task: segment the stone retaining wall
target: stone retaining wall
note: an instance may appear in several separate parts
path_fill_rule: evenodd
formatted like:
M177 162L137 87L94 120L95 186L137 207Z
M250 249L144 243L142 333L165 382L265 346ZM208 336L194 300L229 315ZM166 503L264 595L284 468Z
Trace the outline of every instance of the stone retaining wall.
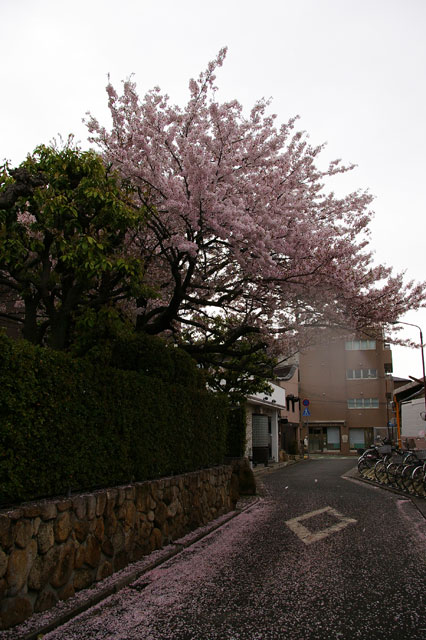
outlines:
M11 511L0 511L0 628L5 629L20 623L34 613L49 609L59 601L70 598L75 592L103 579L134 561L227 512L234 508L236 498L231 466L222 466L178 476L124 486L71 497L24 504Z

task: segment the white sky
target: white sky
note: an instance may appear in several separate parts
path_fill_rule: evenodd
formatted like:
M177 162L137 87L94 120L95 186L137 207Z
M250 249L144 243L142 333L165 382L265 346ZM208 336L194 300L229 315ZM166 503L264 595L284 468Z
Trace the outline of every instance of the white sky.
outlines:
M48 143L54 136L72 133L87 147L87 131L81 120L88 110L104 124L109 124L105 87L108 73L119 91L121 81L133 73L140 95L158 84L174 103L185 104L189 78L198 76L223 45L229 46L227 60L217 76L220 99L237 98L247 109L260 97L273 97L272 110L281 122L299 113L299 127L309 132L312 144L328 143L325 160L337 158L359 165L350 175L339 177L338 193L367 188L375 195L372 243L377 261L407 272L407 278L426 281L423 250L426 227L425 153L426 145L426 0L218 0L207 2L199 0L72 0L0 0L0 21L2 25L0 79L0 159L7 158L16 166L40 143ZM420 349L393 348L395 376L422 376ZM403 320L422 326L426 337L426 310L408 313ZM400 336L419 341L419 329L406 327Z

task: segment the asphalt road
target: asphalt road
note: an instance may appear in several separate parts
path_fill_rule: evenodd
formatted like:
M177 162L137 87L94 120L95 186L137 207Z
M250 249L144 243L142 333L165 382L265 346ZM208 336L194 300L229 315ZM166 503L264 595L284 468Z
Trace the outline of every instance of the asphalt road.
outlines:
M130 586L45 636L43 640L313 640L353 639L426 640L426 521L410 500L385 490L342 478L355 462L345 459L320 459L308 461L263 475L264 495L250 508L202 540L139 579Z

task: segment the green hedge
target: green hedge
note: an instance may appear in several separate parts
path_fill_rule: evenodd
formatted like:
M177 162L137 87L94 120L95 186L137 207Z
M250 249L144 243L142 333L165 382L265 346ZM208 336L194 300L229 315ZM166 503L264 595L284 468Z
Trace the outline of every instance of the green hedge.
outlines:
M226 399L195 387L172 383L163 370L163 379L134 371L96 365L86 359L71 358L68 354L35 346L25 341L13 341L0 334L0 504L13 503L42 496L58 495L73 491L142 480L189 471L222 463L226 450L228 407ZM170 355L173 360L188 364L184 355ZM167 356L163 352L157 359L161 362Z
M194 388L205 388L205 381L202 372L198 369L194 360L183 350L167 344L160 337L143 334L136 334L128 338L115 340L109 359L111 366L124 370L131 370L172 383L178 381L182 385Z

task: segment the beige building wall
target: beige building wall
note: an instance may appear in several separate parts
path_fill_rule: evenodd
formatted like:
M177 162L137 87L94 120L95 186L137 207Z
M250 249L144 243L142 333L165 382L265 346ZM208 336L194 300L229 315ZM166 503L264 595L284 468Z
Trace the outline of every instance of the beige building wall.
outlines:
M308 435L310 452L323 451L330 453L356 453L367 446L376 436L387 436L390 417L390 403L392 396L392 379L388 372L392 371L392 353L384 341L372 341L368 336L362 336L358 339L344 334L326 343L311 347L300 354L300 397L309 401L309 410L310 416L302 417L302 436Z

